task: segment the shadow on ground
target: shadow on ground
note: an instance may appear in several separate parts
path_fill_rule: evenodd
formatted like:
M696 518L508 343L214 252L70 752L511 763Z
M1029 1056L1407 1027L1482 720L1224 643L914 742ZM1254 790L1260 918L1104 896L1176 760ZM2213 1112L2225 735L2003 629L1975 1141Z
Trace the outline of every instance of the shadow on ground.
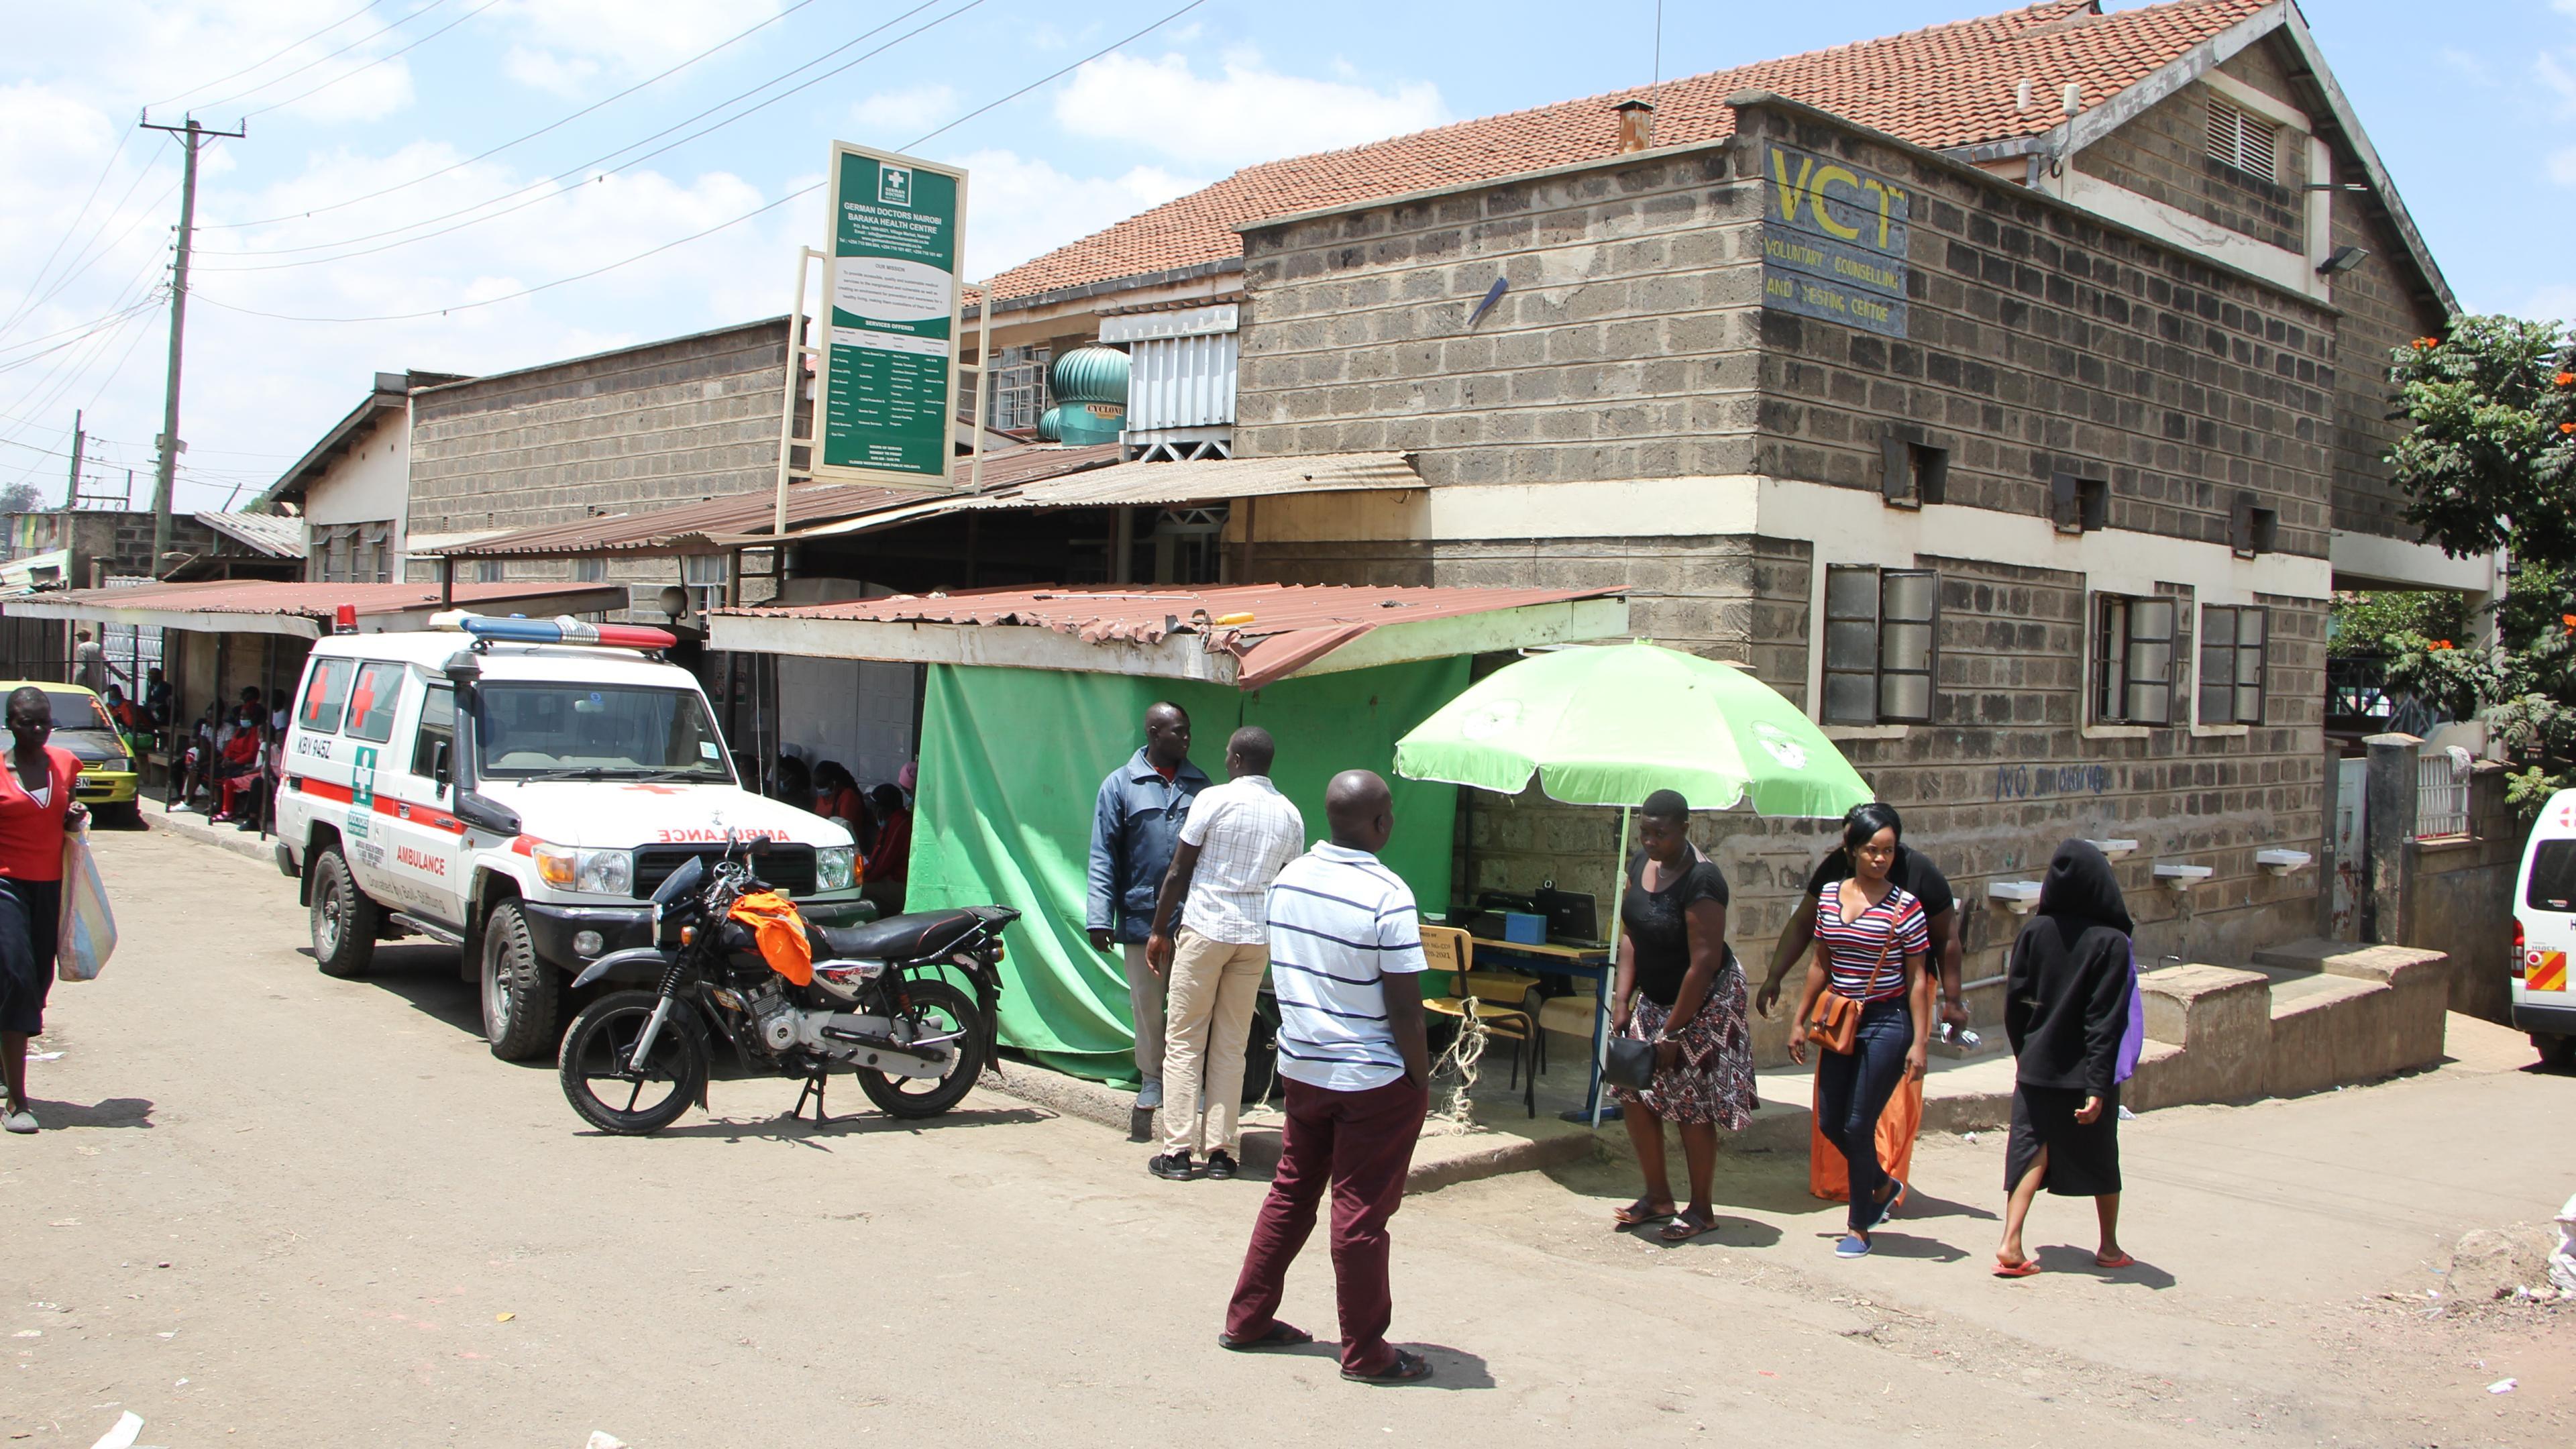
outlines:
M82 1128L136 1128L151 1130L157 1125L150 1119L155 1103L147 1098L108 1098L88 1105L35 1098L30 1104L44 1130L64 1130Z

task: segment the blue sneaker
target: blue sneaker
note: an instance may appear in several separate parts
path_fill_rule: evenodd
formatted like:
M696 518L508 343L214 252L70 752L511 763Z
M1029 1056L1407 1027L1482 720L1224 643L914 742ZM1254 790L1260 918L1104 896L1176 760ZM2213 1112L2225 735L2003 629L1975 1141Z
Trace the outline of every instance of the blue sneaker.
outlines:
M1839 1258L1852 1259L1867 1256L1871 1251L1871 1244L1867 1239L1856 1233L1845 1234L1837 1243L1833 1252Z
M1905 1183L1891 1176L1887 1179L1891 1186L1888 1196L1876 1206L1876 1210L1869 1227L1874 1229L1884 1224L1891 1216L1896 1205L1906 1194L1908 1189Z
M1142 1082L1135 1103L1136 1110L1151 1111L1159 1109L1163 1100L1162 1082L1158 1079L1148 1078Z

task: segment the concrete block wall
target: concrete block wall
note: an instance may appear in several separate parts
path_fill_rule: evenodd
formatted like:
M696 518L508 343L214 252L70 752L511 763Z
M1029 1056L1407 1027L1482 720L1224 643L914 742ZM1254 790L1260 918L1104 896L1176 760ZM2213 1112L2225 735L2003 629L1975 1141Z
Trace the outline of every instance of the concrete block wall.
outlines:
M1419 452L1419 470L1434 485L1735 474L1749 470L1759 281L1758 188L1729 172L1731 151L1719 148L1492 184L1470 191L1246 232L1247 309L1238 383L1237 450L1248 457L1384 450ZM1508 290L1471 328L1468 317L1499 278Z
M422 391L415 395L408 530L412 536L527 527L774 487L786 340L786 322L774 320Z
M2386 458L2405 430L2404 420L2392 418L2391 353L2420 337L2445 333L2448 321L2437 302L2420 294L2401 266L2402 244L2394 228L2362 196L2338 192L2333 199L2331 235L2334 246L2360 246L2370 253L2360 266L2335 279L2334 300L2343 313L2338 326L2333 503L2336 528L2412 541L2419 535L2401 517L2405 500L2392 481Z
M2246 236L2289 251L2306 252L2304 188L2309 179L2307 147L2284 134L2276 177L2268 181L2219 162L2209 155L2206 106L2215 93L2205 83L2189 84L2077 155L2074 164L2083 171ZM2220 65L2220 72L2294 107L2305 108L2267 44L2240 52Z
M2509 1017L2513 891L2528 827L2505 800L2505 768L2485 762L2473 774L2470 795L2470 832L2466 838L2415 843L2409 846L2405 945L2448 953L2454 964L2448 982L2450 1009L2502 1023Z
M2239 492L2278 512L2278 553L2326 556L2334 390L2333 313L2314 303L2207 265L2033 194L1819 123L1748 109L1745 145L1767 134L1913 186L1908 334L1900 339L1778 312L1762 314L1758 472L1860 488L1880 487L1882 434L1892 425L1917 425L1950 451L1946 501L2045 517L2051 477L2062 470L2109 481L2109 527L2226 545Z

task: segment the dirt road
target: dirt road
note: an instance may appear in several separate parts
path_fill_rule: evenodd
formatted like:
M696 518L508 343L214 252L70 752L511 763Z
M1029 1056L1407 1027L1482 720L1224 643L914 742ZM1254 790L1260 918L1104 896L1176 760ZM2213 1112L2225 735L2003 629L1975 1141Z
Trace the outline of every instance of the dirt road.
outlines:
M2443 1249L2464 1229L2545 1217L2576 1185L2576 1080L2471 1065L2302 1102L2156 1113L2128 1128L2129 1244L2147 1266L2107 1279L2090 1271L2085 1206L2044 1202L2035 1240L2053 1271L2017 1284L1988 1278L2001 1143L1932 1141L1917 1160L1921 1206L1863 1263L1837 1263L1796 1161L1745 1156L1722 1169L1725 1233L1675 1251L1603 1232L1608 1208L1634 1191L1615 1165L1462 1185L1412 1200L1396 1221L1397 1338L1429 1348L1435 1386L1390 1392L1341 1383L1321 1352L1268 1359L1222 1354L1211 1345L1261 1183L1160 1183L1115 1134L986 1092L932 1125L781 1123L793 1085L717 1082L713 1109L650 1141L588 1135L545 1070L490 1059L448 950L390 947L375 979L338 983L314 971L290 883L254 863L160 834L101 838L125 942L103 981L59 987L34 1077L43 1135L0 1140L0 1335L12 1334L0 1415L6 1444L87 1446L127 1409L144 1417L143 1444L578 1446L600 1429L643 1449L776 1443L1128 1444L1175 1437L1286 1444L1716 1442L2514 1444L2576 1443L2576 1309L2423 1313ZM1330 1336L1330 1279L1320 1247L1292 1280L1288 1317Z

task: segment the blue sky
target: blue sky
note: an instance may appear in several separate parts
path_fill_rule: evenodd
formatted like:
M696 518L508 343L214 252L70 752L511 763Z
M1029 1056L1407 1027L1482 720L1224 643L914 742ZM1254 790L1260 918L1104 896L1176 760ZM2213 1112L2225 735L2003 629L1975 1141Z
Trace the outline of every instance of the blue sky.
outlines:
M1186 0L933 0L437 0L91 0L12 7L0 74L0 476L61 488L73 409L87 409L94 485L147 487L159 418L166 309L152 305L177 210L175 144L132 126L137 113L250 127L247 139L216 143L202 171L198 268L190 314L181 507L218 507L261 488L361 396L376 370L495 371L783 311L796 248L820 228L813 196L599 277L458 311L623 259L769 204L817 180L829 140L908 148L973 170L970 272L989 273L1253 162L1645 82L1654 68L1654 0L1468 4L1207 0L1121 49L980 115L973 113L1167 16ZM2470 309L2576 316L2566 238L2576 231L2576 0L2311 0L2304 11L2453 286ZM1754 7L1668 0L1662 26L1662 72L1693 73L2002 9L1965 0ZM766 96L854 60L845 70L706 135L696 133ZM698 122L687 119L839 48L847 49Z

